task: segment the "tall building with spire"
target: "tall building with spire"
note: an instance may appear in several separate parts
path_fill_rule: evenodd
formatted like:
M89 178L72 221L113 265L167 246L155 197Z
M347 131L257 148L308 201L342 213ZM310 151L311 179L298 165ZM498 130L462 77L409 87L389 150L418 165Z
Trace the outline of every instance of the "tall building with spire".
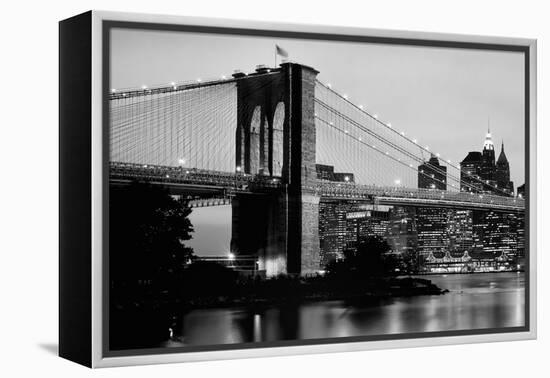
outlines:
M488 128L483 147L482 153L482 157L481 178L484 182L486 190L490 191L489 187L494 187L496 183L495 178L496 171L495 156L495 151L490 129Z
M461 166L461 191L483 192L501 195L513 195L513 184L510 180L510 173L509 164L504 151L504 145L502 144L501 152L497 161L495 161L495 148L489 127L485 138L482 152L471 151L460 164Z
M496 171L495 176L497 187L502 190L511 195L514 193L513 183L510 179L510 172L509 163L505 154L504 148L504 144L502 141L501 147L501 151L497 160L496 165Z

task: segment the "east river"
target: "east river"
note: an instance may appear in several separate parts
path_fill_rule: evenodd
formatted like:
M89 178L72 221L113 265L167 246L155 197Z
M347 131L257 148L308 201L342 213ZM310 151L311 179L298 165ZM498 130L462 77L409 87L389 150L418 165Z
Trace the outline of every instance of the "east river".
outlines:
M275 306L259 311L253 311L243 308L204 309L192 311L184 315L181 328L173 331L180 341L169 341L164 346L203 345L341 337L474 329L511 327L524 325L525 315L525 273L484 273L460 275L438 275L422 276L450 292L444 295L431 295L388 299L369 306L350 306L341 301L327 301L288 306Z

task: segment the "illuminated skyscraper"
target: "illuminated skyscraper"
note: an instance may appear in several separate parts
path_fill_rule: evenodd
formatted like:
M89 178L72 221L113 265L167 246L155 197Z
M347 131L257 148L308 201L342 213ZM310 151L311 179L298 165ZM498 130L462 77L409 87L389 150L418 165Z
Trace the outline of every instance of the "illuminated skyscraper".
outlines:
M495 177L496 171L494 143L493 145L491 134L488 128L482 152L482 161L481 172L480 176L486 185L494 186L496 184Z
M516 261L520 253L518 244L524 242L517 240L520 235L519 227L523 227L517 213L507 213L492 211L483 211L477 210L473 212L473 229L474 243L472 252L470 254L476 264L486 268L498 269L508 263Z
M416 213L416 209L413 207L396 206L391 209L389 216L388 231L386 239L393 252L397 254L415 254L417 251L417 244Z
M448 218L448 214L450 210L442 208L418 208L416 211L417 247L418 259L421 263L427 261L431 261L435 259L440 259L444 257L449 246L449 240L447 232ZM440 165L439 160L436 156L432 155L429 161L423 164L418 167L418 189L442 190L446 190L447 186L446 167Z
M450 257L457 258L467 257L472 250L473 246L473 227L472 210L451 210L449 213L449 217L447 229L449 240L449 249Z
M379 209L375 210L372 205L362 207L372 207L369 209L357 209L361 211L355 211L348 213L346 217L347 221L347 232L346 249L356 249L357 245L364 241L370 237L377 236L385 239L388 231L389 223L389 217L390 209L388 208Z
M320 202L319 207L319 228L320 250L320 263L322 269L330 262L344 257L343 252L346 246L347 232L346 215L353 210L355 204L343 201Z
M418 166L418 188L425 189L430 189L447 190L447 167L440 165L439 160L436 156L432 154L430 160Z
M447 229L449 219L448 214L450 210L437 208L418 208L416 214L416 218L418 245L418 253L420 261L431 261L444 258L449 248L450 241L448 236Z
M483 186L481 176L483 161L481 152L472 151L468 153L468 154L460 164L461 166L461 191L470 192L480 192L483 190Z

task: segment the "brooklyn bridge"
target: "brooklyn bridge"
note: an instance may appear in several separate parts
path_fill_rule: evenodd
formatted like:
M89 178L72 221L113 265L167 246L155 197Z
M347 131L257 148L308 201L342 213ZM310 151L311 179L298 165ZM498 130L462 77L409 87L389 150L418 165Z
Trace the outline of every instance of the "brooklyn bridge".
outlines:
M424 209L450 209L498 214L524 214L525 200L473 174L465 173L458 162L449 160L433 146L421 145L418 137L381 119L333 88L330 83L319 82L315 68L295 63L283 63L277 69L259 65L253 73L238 72L220 78L129 89L112 89L109 94L110 185L126 185L136 179L167 188L172 194L190 197L190 206L211 206L232 204L232 230L231 251L237 254L257 256L262 270L269 276L285 273L306 274L318 271L320 267L320 212L322 204L331 202L363 204L374 210L390 206L403 206ZM417 181L424 175L433 187L418 188ZM428 161L434 162L427 171L418 169Z

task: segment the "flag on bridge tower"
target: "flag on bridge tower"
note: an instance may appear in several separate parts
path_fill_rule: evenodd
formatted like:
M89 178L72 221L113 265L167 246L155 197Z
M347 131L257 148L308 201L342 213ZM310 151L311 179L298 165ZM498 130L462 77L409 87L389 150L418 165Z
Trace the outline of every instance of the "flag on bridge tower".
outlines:
M277 56L280 56L284 58L288 58L288 52L284 49L278 45L276 43L275 54L275 67L277 67Z
M276 51L277 55L287 58L288 58L288 52L284 49L278 45L276 45Z

